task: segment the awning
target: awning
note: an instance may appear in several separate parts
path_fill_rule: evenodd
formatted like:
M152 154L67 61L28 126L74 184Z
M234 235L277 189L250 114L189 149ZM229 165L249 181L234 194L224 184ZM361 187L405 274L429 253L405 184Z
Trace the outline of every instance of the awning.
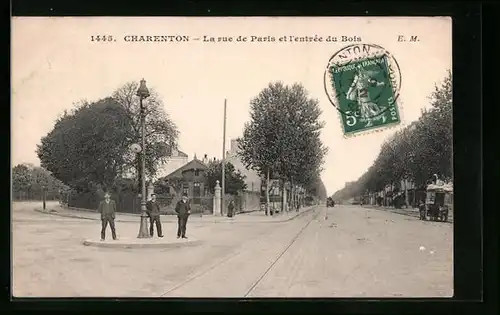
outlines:
M427 190L442 190L448 192L453 192L453 188L452 184L445 184L441 185L431 184L427 186Z

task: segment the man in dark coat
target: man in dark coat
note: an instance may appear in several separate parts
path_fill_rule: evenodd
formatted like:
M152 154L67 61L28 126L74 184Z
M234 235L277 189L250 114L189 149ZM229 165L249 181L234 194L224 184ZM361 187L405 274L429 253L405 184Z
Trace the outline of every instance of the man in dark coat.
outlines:
M191 209L189 204L187 195L185 193L182 197L182 199L178 201L175 208L175 212L177 213L178 219L178 225L177 238L181 237L187 239L186 232L186 226L189 215L191 213Z
M105 234L108 223L111 229L112 235L113 240L117 240L114 219L115 219L116 205L115 201L110 199L110 194L106 192L104 200L100 202L98 209L101 215L102 228L101 231L101 241L105 241Z
M160 209L159 205L156 201L156 196L157 195L153 194L151 196L151 200L147 202L146 208L147 206L147 212L150 218L150 232L151 238L154 234L154 224L156 224L157 233L159 238L163 237L162 231L162 227L160 219Z
M233 217L234 215L234 209L235 207L234 200L230 200L229 204L228 205L228 212L227 216L229 217Z

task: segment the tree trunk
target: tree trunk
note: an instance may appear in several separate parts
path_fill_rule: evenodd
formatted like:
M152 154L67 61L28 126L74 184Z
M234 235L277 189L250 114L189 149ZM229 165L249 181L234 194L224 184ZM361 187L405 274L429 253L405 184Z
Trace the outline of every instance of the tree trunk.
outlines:
M292 195L291 190L291 186L289 191L288 189L287 192L286 200L287 204L287 211L291 211L290 210L292 206L291 205L292 201L291 203L292 198L291 200Z
M281 214L284 214L286 210L286 200L285 185L285 181L283 178L281 181L281 197L282 202L281 207Z
M406 208L408 208L409 202L408 189L407 185L408 183L406 177L404 180L404 184L405 202Z
M417 186L413 186L413 207L417 206L416 205L416 191L415 187Z
M293 196L294 210L297 211L300 205L300 201L298 192L297 187L296 188L294 183L293 190Z
M284 182L281 178L280 183L280 187L281 205L280 210L281 208L281 214L283 214L284 210L284 194L283 190L284 186Z
M266 173L266 207L265 214L268 215L270 210L270 202L269 193L270 175L270 170L268 169Z

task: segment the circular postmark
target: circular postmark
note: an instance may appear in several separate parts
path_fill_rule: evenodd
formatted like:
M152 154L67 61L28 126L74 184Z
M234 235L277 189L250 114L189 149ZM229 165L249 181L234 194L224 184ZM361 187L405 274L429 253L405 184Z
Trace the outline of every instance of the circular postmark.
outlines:
M382 47L374 44L354 44L345 47L335 53L328 62L324 75L324 85L325 91L332 105L343 115L347 117L357 117L357 121L372 123L373 120L381 120L385 121L390 118L394 119L394 115L398 115L396 106L396 102L399 96L401 84L401 72L395 57Z

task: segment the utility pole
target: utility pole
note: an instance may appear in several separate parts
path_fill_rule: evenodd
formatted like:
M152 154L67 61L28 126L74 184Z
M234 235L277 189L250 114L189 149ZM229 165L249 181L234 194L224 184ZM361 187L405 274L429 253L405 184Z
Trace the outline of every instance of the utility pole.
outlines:
M227 101L225 98L224 103L224 107L223 128L223 139L222 166L222 177L221 184L222 182L221 205L221 215L224 215L225 203L225 168L226 160L225 162L226 154L226 150L225 146L226 142L226 113Z

